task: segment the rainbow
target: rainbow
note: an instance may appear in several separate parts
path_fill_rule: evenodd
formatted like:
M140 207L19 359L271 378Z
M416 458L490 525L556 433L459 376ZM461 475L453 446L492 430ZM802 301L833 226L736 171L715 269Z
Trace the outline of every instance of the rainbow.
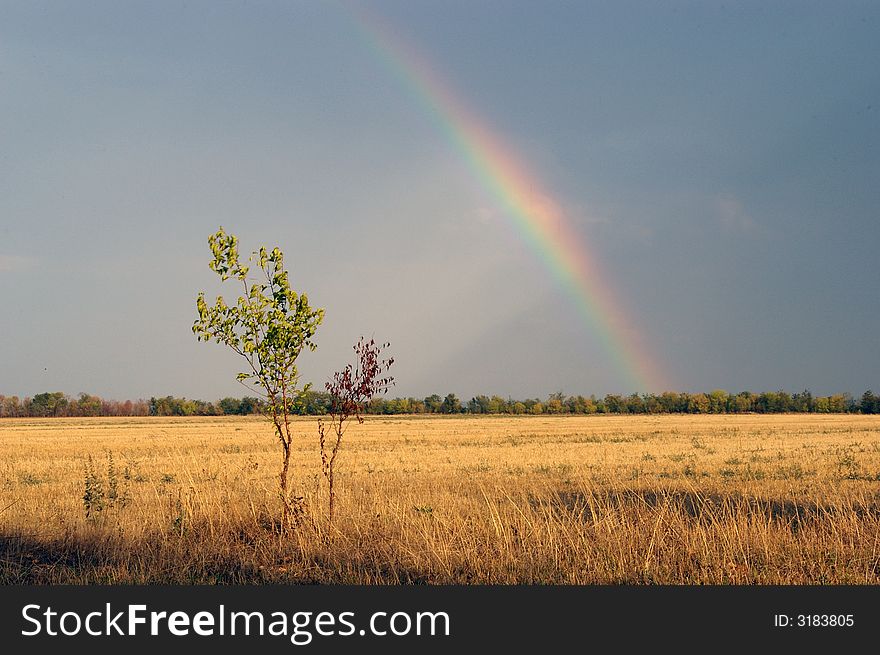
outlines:
M431 117L465 162L476 179L492 196L526 242L569 296L622 375L631 392L655 392L670 388L656 363L633 328L593 255L568 223L558 205L542 188L536 176L527 171L514 152L471 111L427 62L422 55L382 18L359 7L348 5L359 32L368 46L409 91Z

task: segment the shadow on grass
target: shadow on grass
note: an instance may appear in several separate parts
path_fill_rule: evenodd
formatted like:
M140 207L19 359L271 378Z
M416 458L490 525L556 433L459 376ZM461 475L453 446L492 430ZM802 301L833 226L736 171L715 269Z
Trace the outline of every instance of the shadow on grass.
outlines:
M261 581L259 570L236 559L216 556L199 561L196 566L191 562L164 561L162 549L159 545L139 544L126 551L124 544L105 541L82 539L45 540L19 535L1 535L0 540L0 584L42 585L46 584L238 584Z
M246 542L253 544L253 539L241 540L240 547L220 548L210 541L200 541L202 536L196 534L177 545L159 539L128 544L120 539L85 539L43 540L22 535L0 535L0 585L92 584L134 584L237 585L286 584L303 585L326 584L389 584L418 585L431 583L430 576L424 572L413 570L394 558L379 560L367 553L341 557L338 551L332 553L312 552L307 555L292 547L266 548L259 555ZM267 540L277 544L277 535L266 534Z
M549 499L543 498L534 498L530 500L533 507L548 503L563 511L579 514L586 521L600 520L608 511L628 511L632 512L648 510L655 514L663 508L702 523L712 522L729 519L733 515L745 514L762 520L785 523L794 531L808 524L839 519L844 516L851 516L861 520L880 521L880 504L875 499L869 504L851 502L840 504L798 501L787 499L754 497L735 492L724 494L713 492L706 493L689 490L625 490L621 491L599 491L593 494L586 494L581 492L559 491Z

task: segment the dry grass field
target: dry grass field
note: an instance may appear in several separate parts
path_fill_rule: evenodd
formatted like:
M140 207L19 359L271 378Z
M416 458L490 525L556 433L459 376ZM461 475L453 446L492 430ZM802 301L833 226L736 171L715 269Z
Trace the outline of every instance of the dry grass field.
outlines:
M279 508L275 492L280 456L269 423L257 417L0 420L0 582L7 584L82 583L271 583L810 584L877 584L880 580L880 418L867 416L747 416L545 417L372 417L350 428L343 450L337 522L329 529L326 519L326 490L319 475L315 418L298 419L299 440L294 478L313 518L292 534L280 534L274 524Z

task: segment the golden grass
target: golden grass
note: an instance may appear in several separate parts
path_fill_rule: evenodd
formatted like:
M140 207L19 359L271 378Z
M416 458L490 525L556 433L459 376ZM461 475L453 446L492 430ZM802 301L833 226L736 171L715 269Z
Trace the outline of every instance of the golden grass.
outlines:
M519 417L373 417L349 430L343 448L336 524L329 530L326 521L326 490L320 477L315 418L298 419L294 478L314 520L292 534L282 535L273 527L280 508L275 493L280 457L269 423L259 418L115 418L0 421L0 583L251 583L274 582L373 583L877 584L880 580L880 417L789 415L779 416ZM89 454L106 497L110 481L108 452L112 454L120 501L87 518L83 500Z

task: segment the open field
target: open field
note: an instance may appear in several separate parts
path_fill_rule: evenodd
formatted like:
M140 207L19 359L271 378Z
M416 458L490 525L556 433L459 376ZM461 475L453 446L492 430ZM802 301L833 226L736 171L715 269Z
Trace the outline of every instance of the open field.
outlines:
M851 415L572 417L372 417L350 428L343 449L337 522L328 530L314 418L297 419L300 438L293 476L313 518L294 534L283 536L273 527L279 508L275 493L280 456L269 423L259 418L0 419L0 583L259 583L268 582L371 583L880 584L880 417Z

